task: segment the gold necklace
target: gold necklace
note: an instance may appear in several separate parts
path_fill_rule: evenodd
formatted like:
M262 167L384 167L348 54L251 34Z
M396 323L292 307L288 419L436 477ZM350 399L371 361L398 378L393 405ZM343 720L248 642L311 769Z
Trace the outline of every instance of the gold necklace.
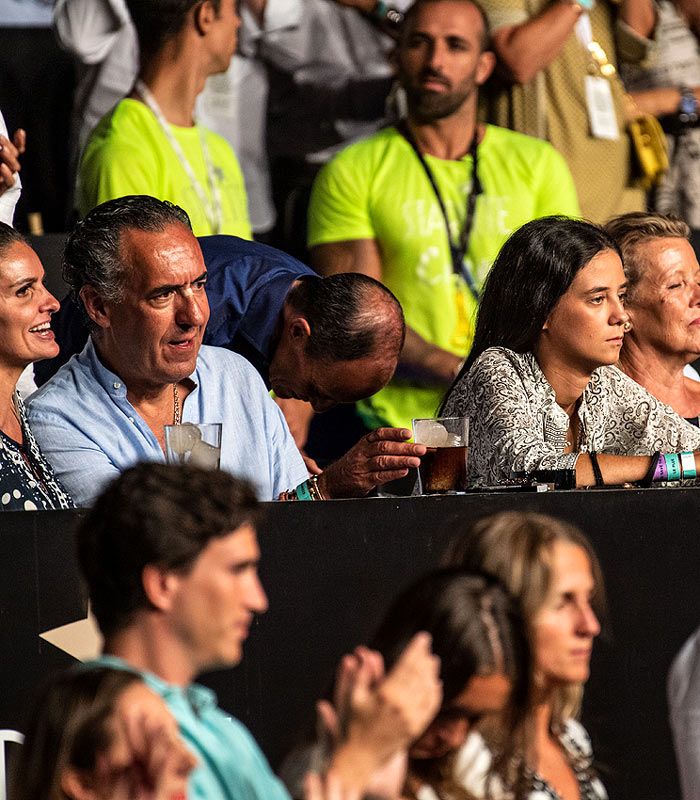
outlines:
M180 399L178 387L176 383L173 383L173 425L181 425L181 412Z

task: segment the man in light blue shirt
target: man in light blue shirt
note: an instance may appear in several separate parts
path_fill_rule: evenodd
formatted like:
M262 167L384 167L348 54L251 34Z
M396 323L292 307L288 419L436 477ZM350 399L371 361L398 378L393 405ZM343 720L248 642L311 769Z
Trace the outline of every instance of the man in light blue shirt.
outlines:
M260 556L254 524L259 510L250 486L221 471L211 472L194 467L143 463L126 471L103 492L81 524L77 537L79 563L88 588L92 609L104 639L103 664L140 671L148 686L164 698L198 764L189 779L189 800L290 800L246 727L220 710L213 692L192 682L198 673L239 664L253 617L267 610L267 597L256 573ZM431 654L429 635L417 634L385 678L379 674L376 685L363 685L357 676L349 682L358 686L363 702L348 698L348 716L342 720L343 735L329 763L350 788L363 789L371 773L423 731L440 706L439 660Z
M88 505L108 480L138 461L164 461L164 426L181 422L223 423L221 468L250 479L262 499L271 500L307 481L308 472L280 411L270 397L258 373L244 358L224 349L200 346L210 311L205 291L206 269L199 246L191 231L185 214L178 208L149 197L114 200L81 222L71 236L66 253L66 272L73 289L80 297L90 321L92 335L83 352L68 363L32 399L29 411L32 429L48 460L78 505Z
M368 433L351 450L309 483L308 473L279 408L271 400L257 371L241 356L216 347L201 346L211 309L205 289L207 271L202 252L183 209L148 196L129 196L111 200L93 209L69 236L64 256L64 277L86 312L91 338L80 355L70 360L29 402L29 418L38 443L78 505L88 505L106 481L139 460L164 460L164 426L182 422L223 423L221 467L251 480L262 500L361 496L380 483L405 476L425 452L424 446L407 442L411 432L404 429L382 429ZM320 341L325 331L313 331L304 317L284 305L285 344L276 346L277 373L290 377L277 383L281 396L314 398L321 408L336 403L337 380L364 397L370 357L332 364L314 357L311 345ZM345 306L334 309L337 316L346 312Z
M73 359L33 397L30 412L32 429L54 469L78 505L88 505L105 484L127 467L139 461L164 461L164 454L157 436L129 399L129 392L121 377L106 367L99 358L94 342L90 339L82 353ZM221 468L250 481L261 498L272 500L306 480L308 473L279 409L271 399L258 373L244 358L221 348L201 346L193 372L187 377L191 390L181 412L182 423L222 422Z

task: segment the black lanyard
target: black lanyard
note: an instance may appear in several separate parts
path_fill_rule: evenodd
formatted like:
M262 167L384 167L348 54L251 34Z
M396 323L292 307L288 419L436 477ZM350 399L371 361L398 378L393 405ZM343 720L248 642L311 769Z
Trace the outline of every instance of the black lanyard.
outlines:
M478 158L477 149L478 133L476 127L469 150L472 160L472 178L471 187L466 200L466 212L464 225L456 243L452 240L449 220L444 202L434 177L425 159L413 137L405 120L402 120L396 128L411 146L420 162L431 185L444 219L454 272L462 276L475 299L478 303L479 297L479 291L475 279L464 262L474 222L476 198L484 192L477 171Z

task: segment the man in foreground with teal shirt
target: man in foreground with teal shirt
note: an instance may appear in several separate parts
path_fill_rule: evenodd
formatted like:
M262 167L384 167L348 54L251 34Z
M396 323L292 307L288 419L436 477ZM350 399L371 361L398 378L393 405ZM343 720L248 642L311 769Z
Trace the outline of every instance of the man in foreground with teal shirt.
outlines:
M359 407L367 426L409 426L412 417L432 417L470 347L479 291L494 259L511 232L532 219L553 214L580 215L572 178L561 155L544 141L477 122L478 89L493 71L494 55L488 50L488 22L480 7L470 0L419 0L408 10L394 59L398 78L407 96L408 115L403 121L345 149L321 172L315 183L309 213L309 242L312 265L323 274L353 271L367 274L385 283L401 301L409 330L394 381Z
M213 691L192 682L199 672L238 665L254 616L267 610L267 597L256 573L260 556L254 527L259 505L249 485L224 472L150 463L127 470L100 496L78 531L78 559L88 587L92 609L105 641L102 663L140 672L148 686L163 698L178 723L180 734L199 761L190 778L188 798L199 800L289 800L289 796L245 726L219 709ZM361 793L373 772L420 734L436 714L441 700L438 659L431 654L428 634L418 634L389 674L372 686L359 671L356 686L363 701L359 710L353 702L341 727L346 733L333 752L328 766L347 786Z

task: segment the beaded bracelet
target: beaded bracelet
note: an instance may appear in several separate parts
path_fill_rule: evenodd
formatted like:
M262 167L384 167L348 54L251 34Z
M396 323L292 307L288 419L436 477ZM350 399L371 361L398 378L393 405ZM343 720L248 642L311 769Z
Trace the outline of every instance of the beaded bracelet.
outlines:
M314 475L309 478L297 486L295 490L290 490L284 493L281 499L288 501L314 501L326 499L318 486L318 476Z
M404 14L400 11L392 6L388 5L384 0L377 0L376 4L370 15L371 17L395 31L401 28L404 18Z

